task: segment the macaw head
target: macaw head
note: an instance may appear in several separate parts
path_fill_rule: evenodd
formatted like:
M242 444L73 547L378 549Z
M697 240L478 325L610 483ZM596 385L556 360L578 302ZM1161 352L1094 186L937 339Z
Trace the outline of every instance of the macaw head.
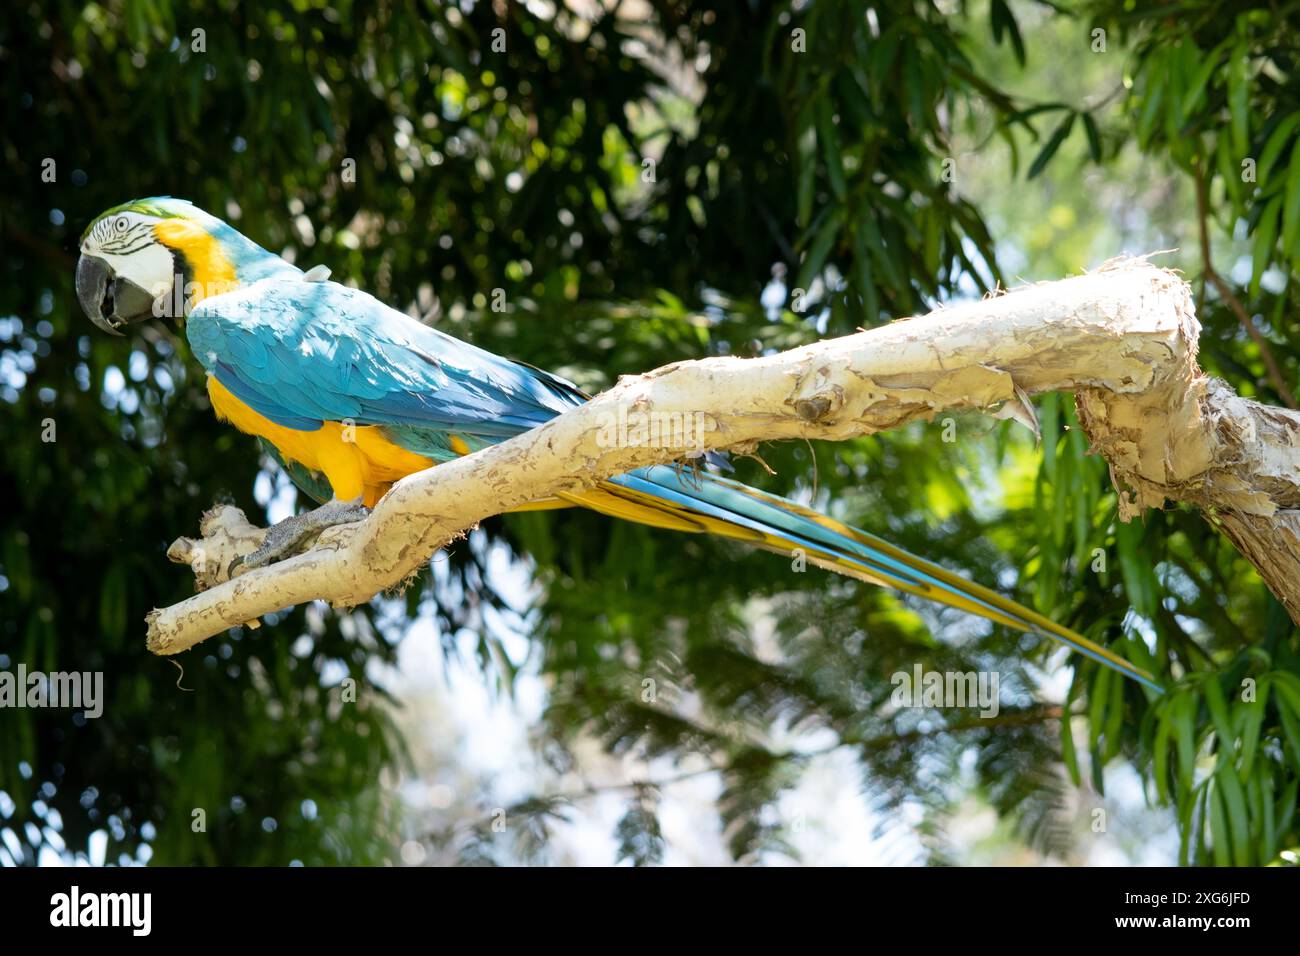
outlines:
M91 222L82 236L75 282L77 297L88 318L110 334L120 335L123 328L152 318L177 317L202 299L236 289L242 285L282 270L297 272L290 264L252 242L225 223L184 200L165 197L132 201L108 210Z
M82 236L75 282L77 296L87 316L102 329L118 336L124 326L156 316L154 303L167 300L178 270L173 253L155 234L155 226L173 216L174 207L155 200L129 202L104 212L91 223Z

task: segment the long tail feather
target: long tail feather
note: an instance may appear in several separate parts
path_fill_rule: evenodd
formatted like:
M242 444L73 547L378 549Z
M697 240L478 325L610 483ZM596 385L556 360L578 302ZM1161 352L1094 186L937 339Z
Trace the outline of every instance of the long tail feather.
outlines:
M837 521L788 500L706 472L686 473L669 466L654 466L606 481L593 490L559 498L612 516L674 530L708 533L740 540L787 555L798 548L817 565L876 584L924 597L1029 633L1058 640L1083 655L1160 693L1163 689L1150 674L1111 651L1000 594L897 547L880 538Z

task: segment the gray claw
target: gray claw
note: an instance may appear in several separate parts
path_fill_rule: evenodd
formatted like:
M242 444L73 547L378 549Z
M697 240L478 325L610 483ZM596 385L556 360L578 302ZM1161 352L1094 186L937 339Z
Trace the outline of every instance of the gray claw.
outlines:
M263 543L256 551L235 558L227 568L227 577L234 578L236 574L263 567L304 550L304 545L315 539L325 529L362 520L371 512L358 501L331 501L311 511L284 519L269 528Z

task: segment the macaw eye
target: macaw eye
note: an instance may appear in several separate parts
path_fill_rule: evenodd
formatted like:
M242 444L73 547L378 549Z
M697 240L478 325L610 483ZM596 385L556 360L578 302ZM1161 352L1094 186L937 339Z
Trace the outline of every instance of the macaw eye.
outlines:
M128 226L128 221L125 216L121 216L116 219L115 227L118 232L124 232Z

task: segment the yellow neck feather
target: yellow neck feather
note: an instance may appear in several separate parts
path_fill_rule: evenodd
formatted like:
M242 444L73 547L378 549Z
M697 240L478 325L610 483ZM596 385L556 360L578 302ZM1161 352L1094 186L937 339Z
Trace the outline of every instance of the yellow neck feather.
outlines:
M191 306L208 297L230 291L238 287L236 271L221 249L219 243L199 225L183 219L166 219L155 225L154 232L160 242L182 255L190 270L189 281L186 292L190 297Z

